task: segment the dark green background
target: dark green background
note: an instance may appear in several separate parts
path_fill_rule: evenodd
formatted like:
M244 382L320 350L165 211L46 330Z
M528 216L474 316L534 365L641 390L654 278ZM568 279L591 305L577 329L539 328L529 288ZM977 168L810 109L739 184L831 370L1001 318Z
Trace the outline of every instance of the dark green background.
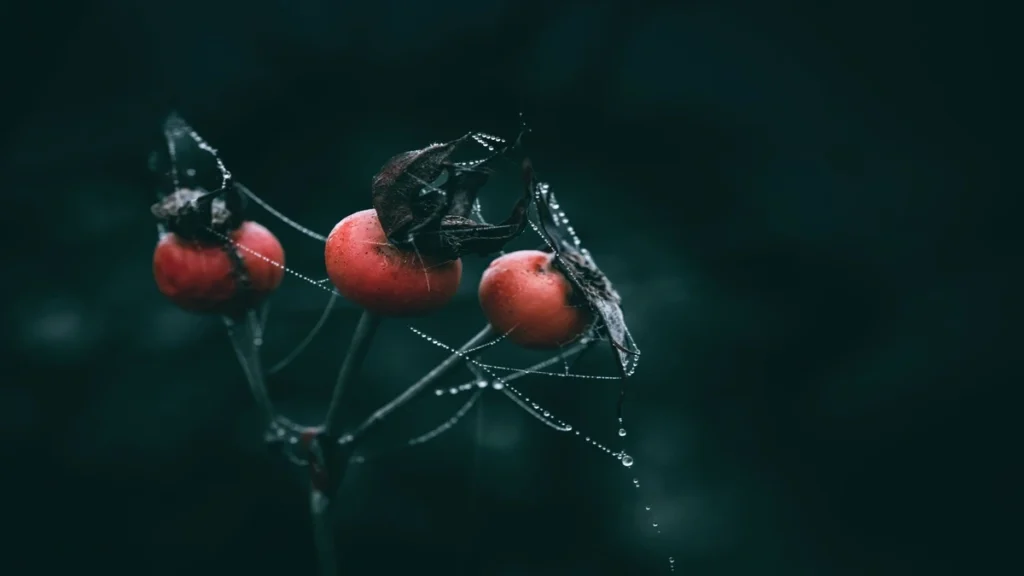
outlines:
M252 403L219 322L178 313L156 293L149 268L155 239L144 156L164 113L175 107L217 148L238 178L291 217L323 233L349 212L369 206L369 178L391 154L477 129L510 135L521 110L535 129L530 153L625 299L627 318L644 354L627 406L631 471L574 437L547 430L497 395L487 395L483 412L429 445L354 470L337 505L345 574L664 574L672 555L678 574L981 574L999 563L1006 468L1020 450L1002 451L1014 405L993 399L997 387L1014 382L995 363L1008 293L999 280L1019 259L997 254L1009 241L1014 212L996 205L1016 131L1010 129L1011 19L975 4L711 2L384 1L108 2L5 7L3 23L5 122L0 159L5 191L5 384L1 393L6 492L4 574L314 574L303 492L284 465L260 453ZM324 405L357 311L345 306L305 356L270 384L288 414L311 421ZM364 413L390 397L444 356L398 322L389 322L372 352L351 413ZM613 383L532 378L521 387L563 418L617 449ZM290 276L272 304L266 355L279 359L315 321L327 294ZM472 292L483 261L470 260L461 296L445 313L412 324L455 346L483 323ZM382 447L440 423L459 402L429 396L398 416L376 442ZM279 234L295 271L323 278L322 249L255 208L252 214ZM535 358L503 346L489 360L521 366ZM499 192L487 206L496 219L513 197ZM642 509L648 502L659 519L659 536ZM584 368L609 373L600 356Z

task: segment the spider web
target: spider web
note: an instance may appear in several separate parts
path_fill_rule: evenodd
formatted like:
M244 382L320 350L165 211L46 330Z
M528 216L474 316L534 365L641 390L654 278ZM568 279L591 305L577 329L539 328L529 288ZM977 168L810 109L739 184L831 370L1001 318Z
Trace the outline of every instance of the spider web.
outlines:
M635 372L640 353L624 322L614 327L602 319L608 317L598 309L597 320L580 339L550 357L527 367L515 367L484 362L484 354L502 343L509 334L504 334L481 346L462 351L412 325L406 327L417 337L451 354L459 354L472 378L454 386L438 386L428 395L437 398L465 395L466 400L452 413L438 424L396 445L353 454L349 463L363 465L433 442L458 426L478 405L484 393L504 396L536 421L555 432L574 436L627 469L634 467L635 460L624 448L610 449L611 441L603 441L562 419L530 397L517 383L528 377L569 380L624 380ZM270 413L269 402L261 380L284 370L310 346L327 323L340 295L327 279L316 279L277 262L210 228L210 232L236 248L279 268L307 285L327 293L329 297L320 316L303 339L267 370L261 369L260 354L269 303L258 313L251 313L244 323L225 320L233 345L258 402ZM164 129L170 156L166 168L172 179L164 194L183 186L195 186L196 170L184 165L182 149L186 150L189 165L204 152L211 157L213 164L220 173L220 191L233 186L236 192L260 207L273 217L311 240L325 245L327 237L291 219L243 185L235 182L214 148L182 121ZM594 375L575 372L572 367L586 352L602 347L612 349L621 364L618 375ZM538 182L535 188L536 199L549 203L555 224L593 266L593 260L546 182ZM492 155L487 157L455 163L458 167L471 168L482 164L507 142L499 137L476 131L470 139ZM538 209L534 206L530 211L529 227L551 252L562 259L558 249L543 232ZM276 425L272 416L268 436L286 437L292 446L300 442L295 430ZM422 182L421 195L446 195L441 182ZM620 408L617 428L611 435L623 445L627 431ZM485 224L481 200L477 196L470 211L471 218ZM660 528L650 505L644 505L652 527L660 534ZM675 572L675 559L669 557L669 569ZM631 484L639 490L640 482L634 477ZM297 464L305 464L302 460L292 459ZM209 166L211 158L202 161ZM158 226L158 235L165 231Z

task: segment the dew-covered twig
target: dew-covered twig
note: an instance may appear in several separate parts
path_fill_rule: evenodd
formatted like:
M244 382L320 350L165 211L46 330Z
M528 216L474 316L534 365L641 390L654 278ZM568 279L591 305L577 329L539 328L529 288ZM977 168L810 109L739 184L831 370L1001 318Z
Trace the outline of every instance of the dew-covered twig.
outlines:
M365 463L408 448L421 445L437 438L455 427L472 408L476 406L484 391L479 387L471 397L443 422L424 433L415 436L398 445L387 449L376 451L368 455L364 454L353 455L351 462L359 464Z
M465 359L467 351L478 347L495 336L494 330L488 325L462 346L459 350L454 352L441 363L395 398L372 414L354 430L351 434L353 440L363 437L367 430L407 403L458 366Z

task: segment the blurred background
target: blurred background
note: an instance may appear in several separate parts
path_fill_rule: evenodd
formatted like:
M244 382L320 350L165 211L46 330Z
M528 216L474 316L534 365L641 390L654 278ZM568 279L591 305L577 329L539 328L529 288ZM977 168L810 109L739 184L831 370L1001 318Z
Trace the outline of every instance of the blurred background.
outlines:
M5 205L4 383L0 388L4 459L4 574L315 574L305 494L292 469L261 451L252 401L219 320L181 313L160 297L151 278L155 236L146 158L165 114L176 109L216 148L238 179L293 219L324 234L346 214L369 207L369 179L391 155L478 129L512 137L521 111L534 129L529 152L625 301L626 318L644 355L629 391L625 439L616 435L615 382L530 377L520 389L591 438L636 458L630 469L575 436L549 430L496 393L436 441L354 468L335 507L345 574L635 575L678 574L966 574L994 567L1008 538L992 530L1002 516L1011 402L992 402L998 385L1011 382L995 363L1007 296L996 247L1008 243L1010 210L995 211L1008 157L1009 20L977 4L692 1L662 2L462 0L94 2L6 6L1 15L6 111L0 142ZM341 305L307 353L270 381L271 392L288 416L312 423L323 409L358 311ZM444 353L394 320L383 326L349 410L354 418L380 405L442 359ZM270 306L265 350L268 363L285 356L317 320L328 294L290 275ZM485 260L467 259L462 293L447 311L411 325L456 346L483 325L473 291ZM395 417L373 443L383 449L444 422L465 398L428 395ZM294 271L323 279L322 247L253 206L251 214L279 235ZM517 192L500 186L485 201L485 215L501 219ZM538 358L502 345L487 356L489 362L523 367ZM611 374L608 354L594 354L579 370Z

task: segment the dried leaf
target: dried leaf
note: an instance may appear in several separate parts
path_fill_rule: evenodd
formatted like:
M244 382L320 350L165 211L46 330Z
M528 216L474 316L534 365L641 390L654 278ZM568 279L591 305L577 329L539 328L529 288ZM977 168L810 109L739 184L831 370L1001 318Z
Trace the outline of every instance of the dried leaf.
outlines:
M208 239L211 229L221 234L240 225L245 206L245 196L238 191L230 173L226 168L215 150L177 113L171 113L163 123L162 142L150 155L150 168L157 177L158 202L151 207L151 212L169 230L189 239Z
M474 132L455 140L400 154L388 161L372 181L372 200L383 229L390 242L400 247L410 247L434 258L451 259L467 254L485 255L499 251L526 228L532 193L527 190L514 207L509 217L500 224L488 224L472 217L477 198L491 174L491 164L516 145L503 147L485 158L469 163L453 163L450 158L457 148L475 137Z
M598 329L604 332L611 342L616 361L624 377L631 375L635 369L640 352L628 330L621 307L621 298L606 275L599 268L586 250L581 247L578 237L568 224L564 214L546 183L536 181L532 164L526 161L523 168L524 179L535 195L540 231L549 246L557 255L555 262L573 285L577 293L602 321Z

